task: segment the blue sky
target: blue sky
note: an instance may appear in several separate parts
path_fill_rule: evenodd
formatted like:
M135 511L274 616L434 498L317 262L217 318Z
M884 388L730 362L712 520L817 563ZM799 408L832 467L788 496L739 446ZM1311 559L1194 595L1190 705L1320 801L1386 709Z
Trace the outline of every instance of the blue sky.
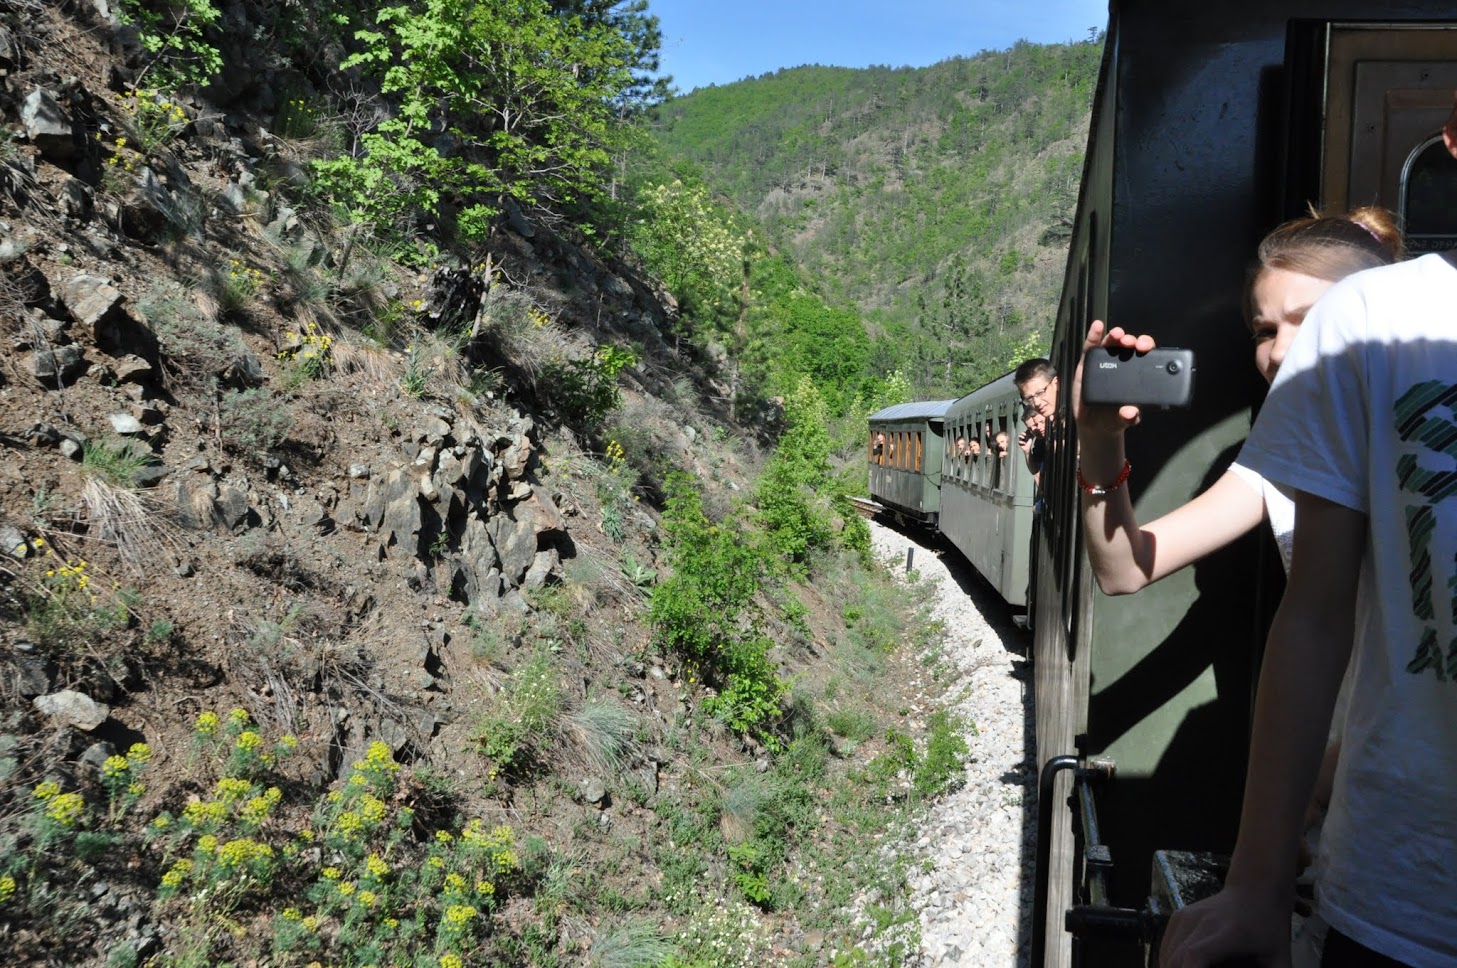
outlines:
M659 17L663 33L662 68L682 91L809 63L853 67L881 64L891 66L925 66L955 55L971 55L983 49L1003 49L1022 38L1043 44L1086 38L1090 27L1105 28L1107 20L1107 0L650 0L650 11Z

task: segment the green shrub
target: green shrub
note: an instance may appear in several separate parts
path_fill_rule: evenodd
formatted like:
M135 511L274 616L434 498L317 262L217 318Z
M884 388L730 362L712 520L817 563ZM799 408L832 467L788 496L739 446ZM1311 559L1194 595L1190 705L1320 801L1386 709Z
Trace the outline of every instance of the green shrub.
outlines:
M542 649L514 671L496 699L493 707L477 726L475 740L481 753L493 762L493 774L513 775L522 773L535 761L557 735L564 700L549 653Z
M622 371L637 364L640 356L632 349L604 343L587 359L550 360L544 368L540 386L568 419L596 429L618 405L621 397L616 380Z
M206 83L222 69L220 50L205 39L205 31L217 23L222 13L210 0L173 0L164 4L142 0L119 0L116 16L124 23L135 25L147 57L146 65L136 79L138 84L146 77L160 87L174 90L183 86Z
M780 744L774 732L788 688L769 655L772 644L759 629L761 619L754 601L767 565L755 543L730 524L714 525L704 515L701 496L689 475L675 472L666 479L668 498L663 518L668 563L674 571L652 589L650 615L660 646L682 659L692 681L699 677L718 692L705 700L705 709L736 731L753 735L772 747Z

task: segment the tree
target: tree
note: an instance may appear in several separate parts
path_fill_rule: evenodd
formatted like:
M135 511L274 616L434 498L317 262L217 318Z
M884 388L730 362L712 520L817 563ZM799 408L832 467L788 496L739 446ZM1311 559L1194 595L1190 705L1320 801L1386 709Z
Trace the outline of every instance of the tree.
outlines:
M650 184L640 192L641 217L632 231L633 244L648 266L681 302L685 311L702 312L711 310L729 301L740 276L745 239L732 230L727 214L713 204L705 187L676 179L669 183Z
M662 101L670 94L672 77L659 74L660 66L661 31L658 18L648 12L648 0L551 0L551 7L558 17L577 18L585 25L604 25L628 40L629 52L627 63L632 80L611 100L620 120L636 115Z
M617 115L624 98L644 97L636 71L655 63L656 24L632 3L623 8L597 0L515 0L505 3L482 0L417 0L379 9L375 29L357 32L364 48L341 66L363 66L379 73L382 93L396 99L396 114L360 139L366 154L319 164L322 186L363 216L387 229L418 208L437 215L447 199L459 209L462 235L480 237L507 198L555 212L581 198L598 196L604 186Z

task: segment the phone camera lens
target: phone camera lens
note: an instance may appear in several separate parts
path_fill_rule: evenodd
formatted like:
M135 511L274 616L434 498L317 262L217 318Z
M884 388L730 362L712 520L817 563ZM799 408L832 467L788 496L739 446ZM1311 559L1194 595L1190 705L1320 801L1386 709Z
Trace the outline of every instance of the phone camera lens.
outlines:
M1171 375L1176 375L1180 370L1180 364L1176 361L1171 361L1166 364L1166 371Z

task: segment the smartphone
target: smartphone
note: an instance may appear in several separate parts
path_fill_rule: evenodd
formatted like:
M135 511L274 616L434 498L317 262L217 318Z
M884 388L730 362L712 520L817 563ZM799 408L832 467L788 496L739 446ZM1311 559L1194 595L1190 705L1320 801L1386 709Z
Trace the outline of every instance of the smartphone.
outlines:
M1193 350L1169 347L1158 347L1142 354L1130 350L1092 349L1086 355L1083 368L1082 397L1085 403L1095 405L1127 405L1168 407L1186 407L1192 402L1195 367Z

